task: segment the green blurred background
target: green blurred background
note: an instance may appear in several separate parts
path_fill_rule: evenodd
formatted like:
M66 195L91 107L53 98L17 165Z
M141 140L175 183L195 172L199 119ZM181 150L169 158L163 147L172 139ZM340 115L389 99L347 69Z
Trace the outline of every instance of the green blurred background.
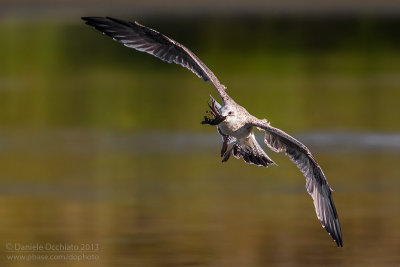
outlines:
M400 195L400 45L400 7L391 1L372 2L340 1L331 4L314 1L229 1L221 3L188 1L61 1L3 1L0 8L0 266L326 266L400 266ZM234 158L222 165L219 158L220 138L214 127L200 125L210 94L216 96L214 88L180 66L166 64L148 55L126 48L84 24L80 16L110 16L138 22L156 29L185 45L199 56L228 88L229 94L255 116L268 119L275 126L297 137L311 149L335 191L333 195L342 225L344 248L338 249L320 225L315 215L313 204L304 187L304 177L285 155L268 153L279 164L266 169L248 165ZM82 255L82 251L43 253L15 250L15 245L36 244L98 244L99 251L83 251L97 258L78 261L73 256ZM69 254L72 258L55 260L31 259L38 255Z

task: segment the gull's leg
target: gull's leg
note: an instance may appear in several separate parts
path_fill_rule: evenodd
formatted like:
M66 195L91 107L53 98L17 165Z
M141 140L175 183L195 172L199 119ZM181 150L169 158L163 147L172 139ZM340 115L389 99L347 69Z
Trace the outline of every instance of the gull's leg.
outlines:
M227 152L226 151L223 157L222 162L224 162L228 161L228 160L230 157L232 153L232 151L234 147L233 145Z
M204 124L217 125L226 119L226 117L221 115L215 105L215 101L213 100L212 99L210 104L209 102L208 105L210 109L210 111L206 111L207 114L211 114L213 117L214 118L207 117L209 116L204 116L204 121L201 122L201 124Z
M226 151L227 151L229 138L228 136L223 136L223 144L221 150L221 157L223 157Z

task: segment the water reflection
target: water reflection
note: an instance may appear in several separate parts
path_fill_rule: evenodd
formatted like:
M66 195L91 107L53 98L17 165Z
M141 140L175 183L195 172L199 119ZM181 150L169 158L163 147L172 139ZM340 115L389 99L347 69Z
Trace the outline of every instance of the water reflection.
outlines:
M399 196L398 191L400 170L396 164L400 159L399 153L386 153L384 144L379 150L371 150L367 141L364 151L359 143L351 154L346 143L337 142L335 154L329 153L333 141L320 132L301 135L307 145L317 150L316 156L335 190L334 196L343 228L345 247L341 250L337 248L316 219L311 199L305 192L303 176L285 156L269 152L280 167L260 168L246 165L237 159L222 165L218 154L220 141L217 134L181 133L143 133L75 131L31 132L11 132L2 134L1 167L3 171L1 186L1 242L95 242L101 245L100 262L64 262L70 266L104 265L109 266L129 264L144 266L170 265L175 266L197 265L202 266L263 266L271 264L284 265L394 265L399 263L400 232L396 226L400 223ZM353 139L355 134L338 133L338 140ZM50 263L30 262L29 265L45 266ZM3 260L4 266L12 266L13 262ZM387 141L399 136L388 135ZM377 136L374 132L363 136Z

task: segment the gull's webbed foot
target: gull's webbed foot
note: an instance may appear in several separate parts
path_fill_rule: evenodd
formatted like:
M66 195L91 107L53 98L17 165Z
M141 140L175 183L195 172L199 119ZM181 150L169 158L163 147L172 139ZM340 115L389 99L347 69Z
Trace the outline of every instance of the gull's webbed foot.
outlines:
M226 119L226 116L222 116L219 112L215 105L215 101L213 100L210 101L212 102L208 104L210 111L206 111L207 114L211 114L213 117L213 118L206 116L204 116L204 121L201 122L201 125L202 124L218 125L219 124Z

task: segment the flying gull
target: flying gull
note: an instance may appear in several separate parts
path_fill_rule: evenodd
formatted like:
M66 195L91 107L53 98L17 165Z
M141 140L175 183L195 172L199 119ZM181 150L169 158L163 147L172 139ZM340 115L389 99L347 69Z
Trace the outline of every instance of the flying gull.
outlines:
M89 25L128 47L150 54L169 63L175 63L187 68L205 81L210 81L215 87L222 100L222 106L211 97L209 116L205 116L202 124L216 125L223 142L221 152L222 162L226 162L232 154L237 158L242 158L247 163L267 167L275 162L264 152L256 140L253 131L254 127L265 132L264 141L269 148L275 152L284 152L297 166L306 178L306 189L313 199L317 216L322 225L335 241L338 247L343 246L341 229L337 212L333 200L330 187L321 168L316 161L307 147L291 136L279 129L271 126L267 119L259 119L250 114L247 110L238 104L227 94L225 85L221 84L214 74L196 55L183 45L160 33L136 22L132 23L109 17L83 17L82 19Z

